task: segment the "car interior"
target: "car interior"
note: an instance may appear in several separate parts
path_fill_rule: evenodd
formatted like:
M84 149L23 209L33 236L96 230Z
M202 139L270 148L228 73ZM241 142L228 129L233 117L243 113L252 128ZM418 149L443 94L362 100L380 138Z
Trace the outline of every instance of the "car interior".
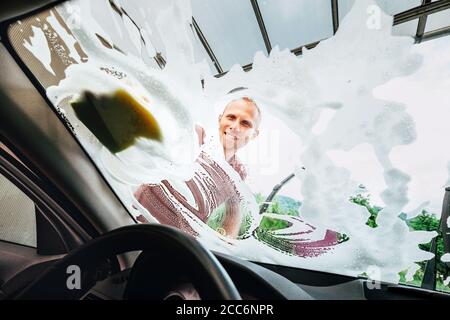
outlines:
M13 31L23 27L36 16L46 15L56 6L66 5L71 1L17 1L0 4L0 208L0 299L13 300L43 300L47 299L102 300L140 299L171 300L405 300L450 299L450 294L436 289L437 259L433 258L426 263L421 286L372 280L365 275L353 276L333 272L332 265L325 271L251 260L210 249L190 235L172 226L156 223L141 223L129 210L104 176L104 172L96 165L79 139L68 116L56 108L45 91L49 86L57 84L64 76L64 66L52 65L57 72L45 74L37 69L35 56L17 47L25 43L22 36ZM440 11L450 10L450 0L425 1L394 16L394 21L419 19ZM450 214L450 186L439 196L443 199L439 228L446 253L450 251L449 226L446 222ZM419 31L418 38L422 40L445 36L444 30L428 34ZM166 63L162 55L156 53L151 63L162 69ZM225 74L226 68L216 61L212 61L217 77ZM271 201L275 195L292 177L288 177L274 189L267 202ZM194 20L201 43L206 43L199 26ZM438 244L433 240L429 251L436 252ZM70 278L81 269L81 279ZM243 70L248 71L253 67L247 64ZM249 2L255 7L259 2L255 0ZM338 1L328 1L335 7ZM205 53L213 56L206 46ZM298 48L294 53L302 54ZM53 49L52 54L60 54Z

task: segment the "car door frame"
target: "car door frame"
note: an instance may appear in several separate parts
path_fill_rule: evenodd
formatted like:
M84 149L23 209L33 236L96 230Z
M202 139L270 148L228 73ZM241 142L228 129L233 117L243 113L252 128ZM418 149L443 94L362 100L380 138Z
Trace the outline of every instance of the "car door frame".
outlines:
M38 175L20 160L16 153L12 152L5 142L4 138L0 137L0 173L13 184L31 200L35 206L36 247L29 246L0 239L0 298L9 296L21 289L47 268L67 253L96 236L95 231L83 217L75 212L74 208L69 209L69 205L47 181Z

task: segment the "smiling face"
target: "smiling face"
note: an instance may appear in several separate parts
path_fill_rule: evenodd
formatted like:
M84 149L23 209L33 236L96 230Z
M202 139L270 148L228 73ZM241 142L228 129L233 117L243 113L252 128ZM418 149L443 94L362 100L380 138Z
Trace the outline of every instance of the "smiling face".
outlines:
M224 149L225 156L227 160L233 156L236 152L236 151L244 146L251 140L255 138L259 133L258 128L260 120L260 112L255 103L251 100L247 98L242 98L231 102L226 106L222 114L219 118L219 129L220 139Z

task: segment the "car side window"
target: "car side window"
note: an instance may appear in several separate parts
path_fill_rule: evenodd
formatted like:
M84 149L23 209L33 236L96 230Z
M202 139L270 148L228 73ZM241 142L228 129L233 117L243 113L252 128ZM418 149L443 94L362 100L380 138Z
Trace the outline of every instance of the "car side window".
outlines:
M36 229L35 206L33 201L15 185L2 174L0 174L0 241L6 241L27 246L36 247Z

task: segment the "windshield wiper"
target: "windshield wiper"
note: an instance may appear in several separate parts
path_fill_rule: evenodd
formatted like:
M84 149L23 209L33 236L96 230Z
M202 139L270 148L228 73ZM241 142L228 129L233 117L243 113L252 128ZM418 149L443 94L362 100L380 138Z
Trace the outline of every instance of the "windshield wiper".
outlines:
M293 174L292 172L291 174L279 183L280 184L275 185L271 192L264 202L260 209L259 213L261 214L265 213L269 205L275 196L281 188L295 176L294 172Z

